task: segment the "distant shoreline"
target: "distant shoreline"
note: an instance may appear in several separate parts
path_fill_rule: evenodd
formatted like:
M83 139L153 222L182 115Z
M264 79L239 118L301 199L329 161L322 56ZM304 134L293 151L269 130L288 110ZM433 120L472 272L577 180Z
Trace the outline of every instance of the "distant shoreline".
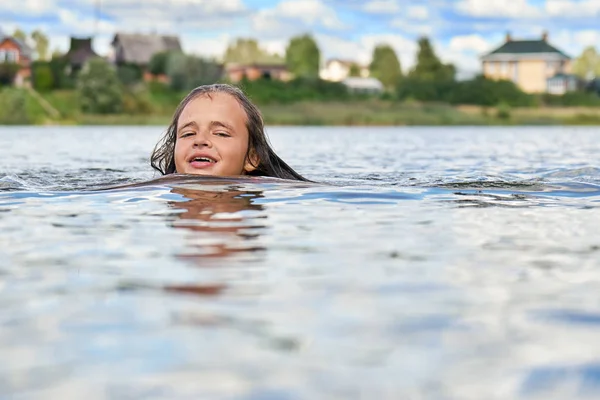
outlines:
M600 126L600 107L580 107L550 106L513 108L506 106L491 107L458 105L451 105L443 103L421 103L413 101L402 102L372 98L346 101L306 101L284 104L257 104L263 114L266 125L293 126L490 126L513 126L576 125ZM129 125L168 126L180 96L153 101L147 104L145 108L133 107L134 112L118 114L95 115L80 113L78 99L74 91L58 91L35 94L20 90L24 105L7 113L3 120L0 112L0 124L39 125Z
M555 107L503 109L495 107L463 106L453 106L441 104L413 104L376 101L361 101L348 103L314 102L298 103L283 105L259 105L264 117L266 125L277 126L463 126L467 125L482 126L540 126L571 125L600 126L600 107ZM55 120L46 120L40 125L131 125L168 126L171 121L171 115L144 114L132 115L121 114L111 115L98 115L80 114L75 119Z

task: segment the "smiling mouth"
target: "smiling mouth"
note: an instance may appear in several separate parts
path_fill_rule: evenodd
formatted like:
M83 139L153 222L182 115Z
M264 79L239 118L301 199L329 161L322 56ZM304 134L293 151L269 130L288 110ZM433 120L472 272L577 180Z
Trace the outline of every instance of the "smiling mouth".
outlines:
M206 157L195 157L189 162L193 162L210 163L216 163L216 161L210 158Z

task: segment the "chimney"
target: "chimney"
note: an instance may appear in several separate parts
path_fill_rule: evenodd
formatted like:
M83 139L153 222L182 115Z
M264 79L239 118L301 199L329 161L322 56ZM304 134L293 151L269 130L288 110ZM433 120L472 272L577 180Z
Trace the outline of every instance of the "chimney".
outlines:
M546 42L547 40L548 42L548 33L545 29L542 34L542 40Z
M507 32L506 35L506 42L510 42L512 41L512 37L510 32Z

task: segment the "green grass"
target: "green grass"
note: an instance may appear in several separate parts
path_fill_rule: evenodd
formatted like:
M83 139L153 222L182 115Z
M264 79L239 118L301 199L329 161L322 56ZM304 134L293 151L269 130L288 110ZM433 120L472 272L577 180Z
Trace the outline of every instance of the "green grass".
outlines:
M433 126L460 125L600 125L600 107L566 107L508 108L500 113L506 118L499 118L498 109L493 107L455 106L434 103L398 102L375 99L364 99L345 102L317 101L308 101L289 104L258 104L267 125L378 126L392 126L429 125ZM35 99L25 89L5 88L0 90L0 103L8 110L12 104L13 111L6 115L0 112L0 123L107 125L152 125L167 126L176 107L185 94L158 90L150 92L149 97L154 111L150 114L89 115L80 113L76 90L67 90L41 93L41 96L60 112L60 118L51 118ZM15 109L18 99L25 97L25 110Z

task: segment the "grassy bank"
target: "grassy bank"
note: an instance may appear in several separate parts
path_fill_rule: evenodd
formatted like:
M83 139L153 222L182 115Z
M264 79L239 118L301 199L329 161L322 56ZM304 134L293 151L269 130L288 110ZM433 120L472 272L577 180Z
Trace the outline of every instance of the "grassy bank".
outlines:
M600 107L554 107L520 108L463 106L452 106L444 104L387 101L375 99L343 102L300 102L282 105L276 104L259 104L267 125L379 126L428 125L432 126L457 125L600 125ZM0 91L0 124L57 124L80 125L168 125L173 111L182 95L168 98L150 98L153 110L152 114L135 112L112 115L92 115L80 113L76 92L72 91L55 91L41 94L42 98L56 110L58 114L48 112L31 93L23 89L10 88Z

